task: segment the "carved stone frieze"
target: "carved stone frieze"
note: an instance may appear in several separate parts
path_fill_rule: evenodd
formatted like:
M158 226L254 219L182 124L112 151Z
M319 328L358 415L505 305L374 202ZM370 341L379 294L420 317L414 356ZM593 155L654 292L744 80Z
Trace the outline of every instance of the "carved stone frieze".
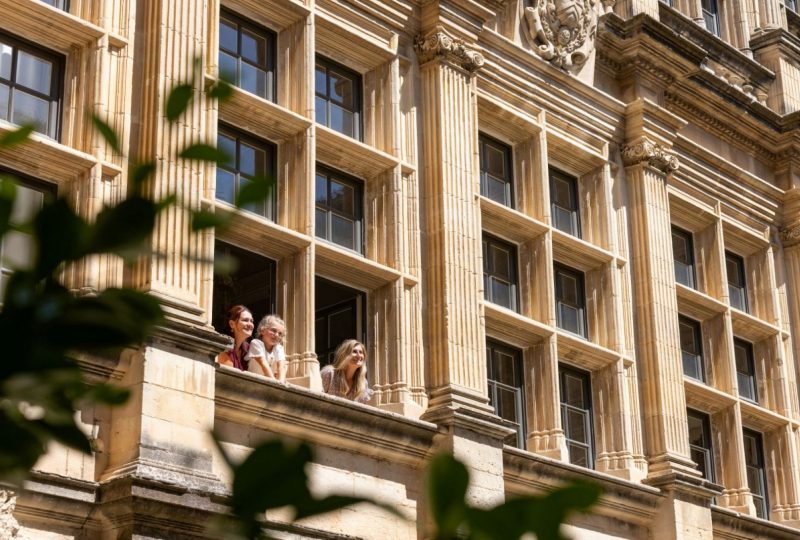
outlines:
M533 6L525 8L525 17L528 27L528 33L535 51L543 58L549 61L554 65L568 72L574 72L580 69L594 49L598 18L606 8L601 0L533 0Z
M781 240L785 246L800 244L800 223L785 227L780 231Z
M440 25L426 35L420 34L415 37L414 47L421 63L427 62L434 59L442 59L450 62L468 71L472 72L482 67L485 62L483 55L479 52L466 44L464 40L450 35Z
M623 146L621 151L623 163L627 166L636 165L642 163L646 164L660 170L665 173L671 173L675 171L679 168L679 162L677 158L669 153L660 144L647 140L641 140L634 143Z
M16 495L11 491L0 489L0 538L16 538L19 531L19 525L13 515L16 503Z

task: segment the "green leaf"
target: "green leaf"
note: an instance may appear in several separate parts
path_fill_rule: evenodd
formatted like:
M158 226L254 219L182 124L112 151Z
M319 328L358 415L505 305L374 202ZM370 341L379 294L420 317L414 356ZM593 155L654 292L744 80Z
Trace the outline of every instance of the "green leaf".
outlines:
M214 275L227 276L236 272L239 267L239 262L236 257L228 254L222 254L216 253L213 262L214 266Z
M45 205L37 215L34 222L34 231L39 243L35 268L37 277L49 277L63 262L78 259L86 253L85 248L90 232L88 224L74 212L70 204L60 197L53 202Z
M293 519L298 520L322 514L333 511L356 504L366 502L372 502L368 499L356 497L336 495L333 495L318 499L311 498L295 504L296 513Z
M16 182L8 177L0 177L0 238L11 229L11 218L15 200L16 200Z
M116 153L120 154L122 153L120 148L118 138L114 130L104 121L96 115L92 115L92 121L95 127L108 144Z
M191 214L191 230L194 232L210 228L223 229L230 225L232 218L230 214L210 212L212 211L199 210L201 211L196 211Z
M215 162L218 164L224 164L229 162L229 156L223 151L211 145L203 143L197 143L187 147L180 152L179 157L184 159L193 160Z
M121 405L127 402L130 396L130 391L127 389L108 384L96 384L90 388L86 394L86 398L95 403L102 403L110 405Z
M447 538L454 537L466 518L467 506L465 502L465 497L469 481L469 474L467 468L450 454L439 454L433 458L428 468L427 475L427 487L431 513L437 528L437 538Z
M194 91L192 85L188 84L182 84L173 88L166 100L166 116L169 122L175 122L187 108L193 97Z
M130 179L134 188L137 189L156 171L156 165L152 162L146 162L133 166L130 172Z
M45 442L38 434L26 428L26 421L17 414L10 415L0 407L0 482L8 483L21 488L30 470L46 449ZM12 402L5 402L10 406Z
M273 178L268 176L256 176L242 185L236 201L236 206L240 208L246 208L258 203L262 202L267 199L274 188L275 182Z
M87 454L91 454L91 446L86 436L78 427L74 422L68 425L58 424L52 424L45 421L33 422L38 428L51 437L63 444L78 450Z
M102 253L109 252L121 254L123 251L130 255L130 250L143 249L155 226L156 219L159 209L156 203L148 199L138 196L131 196L114 206L104 208L98 215L96 221L91 230L92 234L88 249L93 253Z
M208 96L213 99L217 99L221 101L225 101L231 97L233 93L233 88L231 84L227 81L222 79L218 79L211 87L208 92Z
M24 125L15 130L7 133L0 138L0 148L9 148L19 144L27 140L30 135L34 130L34 126L30 125Z

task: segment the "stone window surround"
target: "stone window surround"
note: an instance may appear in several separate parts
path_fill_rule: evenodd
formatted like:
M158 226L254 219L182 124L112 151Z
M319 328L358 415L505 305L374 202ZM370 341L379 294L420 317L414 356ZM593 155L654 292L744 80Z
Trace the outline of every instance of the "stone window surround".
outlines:
M239 51L225 51L238 59L237 64L241 62L245 62L255 67L263 69L266 72L265 77L265 95L260 97L269 101L277 101L277 79L278 75L276 67L276 48L277 36L275 32L231 10L221 6L220 9L220 25L221 27L223 18L235 24L237 32L237 40L241 41L241 34L242 30L247 30L266 40L266 56L264 66L259 66L249 61L243 60ZM234 85L239 86L238 81L229 81ZM222 52L222 45L220 44L219 51ZM270 85L270 75L273 77Z
M687 417L698 420L702 431L701 435L704 445L692 445L690 436L690 452L697 452L703 457L703 463L697 463L702 466L706 473L703 477L713 482L716 478L715 469L714 449L710 415L700 411L692 409L687 409Z
M315 216L317 211L324 211L326 218L326 236L320 236L320 231L315 229L316 237L346 249L351 250L363 256L366 242L366 232L364 212L364 181L337 170L318 163L314 174L326 177L326 189L330 190L331 181L335 180L340 184L349 186L353 191L353 213L345 215L344 212L336 212L328 203L322 204L317 202L315 206ZM333 241L331 216L337 215L352 219L353 225L353 247L346 246Z
M228 171L234 173L234 198L239 194L240 163L239 155L241 142L245 143L249 146L259 149L265 153L265 176L276 179L278 146L271 142L252 135L226 123L219 123L217 131L217 138L223 136L234 141L236 152L236 156L229 156L234 165ZM275 221L277 214L276 187L270 193L268 199L264 201L264 213L249 210L253 213L270 221ZM232 204L236 201L226 201L215 196L215 200ZM217 172L222 167L218 165ZM217 187L215 178L215 188Z
M360 142L364 140L363 112L364 106L364 89L361 75L348 67L327 57L317 54L315 58L315 83L318 68L324 68L325 78L325 95L320 94L315 88L315 116L317 123ZM331 114L333 102L330 95L330 71L335 72L351 84L353 91L351 107L339 106L343 110L353 115L349 124L352 132L348 133L331 126ZM326 110L324 123L319 121L319 103L324 101Z
M484 249L483 266L484 297L485 301L493 303L515 312L519 311L519 300L520 292L519 275L520 277L518 250L517 246L493 235L484 232L482 236L482 241ZM489 267L491 263L487 250L495 246L508 252L511 264L509 266L510 275L504 275L498 274L493 270L490 271ZM509 305L504 305L495 301L492 291L492 279L496 277L509 284Z
M493 200L510 208L515 208L514 167L513 150L511 146L486 134L479 132L479 137L480 159L481 165L480 170L481 186L480 191L482 196L489 198L488 185L490 173L484 169L484 163L489 146L501 152L504 163L505 173L503 178L492 175L493 179L504 184L504 194L503 201Z

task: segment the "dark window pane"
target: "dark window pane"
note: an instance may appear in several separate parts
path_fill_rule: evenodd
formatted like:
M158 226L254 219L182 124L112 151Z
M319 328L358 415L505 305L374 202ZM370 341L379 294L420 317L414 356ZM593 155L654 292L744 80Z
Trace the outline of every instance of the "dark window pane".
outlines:
M326 90L327 82L326 70L323 66L317 65L315 71L315 92L322 96L327 96Z
M562 178L554 178L553 185L554 189L553 200L556 204L566 209L572 209L573 207L571 186L569 182Z
M342 246L359 252L363 249L361 236L362 230L361 185L342 176L318 172L315 180L316 202L317 213L316 218L316 236Z
M485 299L491 302L513 310L517 310L516 275L516 251L513 245L485 236L483 240L484 282L484 291Z
M362 107L360 91L361 79L359 75L329 61L318 58L316 67L315 80L315 92L317 97L315 103L316 112L315 117L317 122L345 135L355 138L360 138L360 120L359 115Z
M327 117L327 101L321 97L317 96L315 99L315 121L320 124L328 126Z
M223 52L219 52L219 68L220 78L235 84L237 81L237 62L235 58Z
M235 160L236 158L236 140L222 134L218 134L217 143L218 148L224 152L229 158L225 165L226 167L235 168L236 164Z
M512 304L511 300L512 296L512 291L511 286L509 283L501 281L493 277L492 282L492 289L491 293L493 302L507 308L512 309Z
M491 341L487 341L486 356L487 365L489 400L497 415L501 418L504 425L515 430L514 436L510 436L505 439L505 444L514 445L524 448L524 435L525 413L522 391L523 383L521 369L522 351Z
M0 84L0 119L8 120L8 116L9 112L8 109L10 94L8 85Z
M585 416L583 412L569 409L571 410L567 410L567 423L569 434L569 439L580 442L588 442L588 434L585 428Z
M498 148L488 143L485 148L485 156L486 158L484 170L488 173L499 178L505 178L506 174L506 154L502 149Z
M354 114L333 103L331 103L329 107L330 118L328 127L347 136L354 137L355 133L354 128L354 123L355 119Z
M590 467L589 456L588 450L586 447L570 443L568 443L569 457L570 463L579 466L586 467Z
M267 39L263 36L259 35L252 31L243 28L241 36L241 56L246 59L260 65L265 65L267 61Z
M274 44L276 37L274 33L249 21L229 13L222 16L220 23L220 44L219 61L220 76L248 92L266 99L273 100L273 78L275 61L274 54Z
M327 223L327 213L323 210L317 208L315 214L315 225L316 235L323 238L328 238Z
M50 102L41 98L31 95L16 88L13 92L13 108L11 121L19 125L26 124L32 124L37 132L52 136L50 128Z
M327 204L328 199L327 194L327 177L323 175L317 174L315 181L315 185L316 203L321 204Z
M563 377L565 393L562 397L565 403L571 406L582 408L586 407L584 392L584 383L582 378L566 373Z
M509 252L501 247L493 244L490 249L492 260L493 270L496 275L503 276L510 276L511 272L511 264Z
M263 176L266 171L266 154L263 150L241 142L239 150L240 158L239 167L241 174L252 176Z
M355 193L353 187L335 181L331 181L330 186L330 199L329 204L332 209L347 214L354 214Z
M332 213L331 218L332 236L330 241L349 249L355 249L355 223L351 220Z
M354 81L346 75L338 73L333 70L329 70L329 97L332 102L340 105L345 109L354 110L355 98Z
M513 389L499 388L497 390L498 397L497 406L499 413L498 415L507 420L513 422L517 422L518 420L516 402L517 391Z
M261 97L267 97L267 75L266 71L254 67L245 63L241 63L241 72L240 87L244 90Z
M496 351L496 362L493 362L494 366L494 369L491 373L491 378L496 381L511 386L515 386L517 381L516 364L515 356L498 351Z
M222 168L218 167L216 177L216 184L215 197L220 200L228 202L233 204L235 201L235 185L236 179L234 174Z
M252 178L274 175L274 158L276 150L275 145L264 141L260 141L242 133L234 132L229 128L225 128L224 132L220 131L218 135L218 147L223 150L230 159L228 163L217 166L217 179L216 198L229 202L234 202L242 188L248 184ZM272 190L266 200L246 205L243 209L274 220L275 196L275 190Z
M508 205L509 196L508 193L508 184L502 181L495 179L494 177L488 176L486 179L486 185L487 191L486 196L490 199L500 203Z
M238 52L238 37L236 24L221 18L220 23L220 34L219 38L220 42L220 48L235 54Z

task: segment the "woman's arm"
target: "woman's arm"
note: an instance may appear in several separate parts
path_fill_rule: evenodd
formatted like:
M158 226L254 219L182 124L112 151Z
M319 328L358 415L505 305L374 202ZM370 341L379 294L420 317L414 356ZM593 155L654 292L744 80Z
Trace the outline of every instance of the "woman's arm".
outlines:
M264 343L257 339L251 341L249 352L246 357L250 363L251 366L257 365L261 370L261 374L269 378L275 378L275 375L266 358L266 352L263 344ZM254 371L251 368L250 371Z
M285 384L287 373L288 367L288 363L285 355L285 351L282 345L278 344L275 348L274 354L276 366L277 376L278 381Z
M234 364L227 351L224 351L217 356L217 361L220 365L224 365L233 367Z

